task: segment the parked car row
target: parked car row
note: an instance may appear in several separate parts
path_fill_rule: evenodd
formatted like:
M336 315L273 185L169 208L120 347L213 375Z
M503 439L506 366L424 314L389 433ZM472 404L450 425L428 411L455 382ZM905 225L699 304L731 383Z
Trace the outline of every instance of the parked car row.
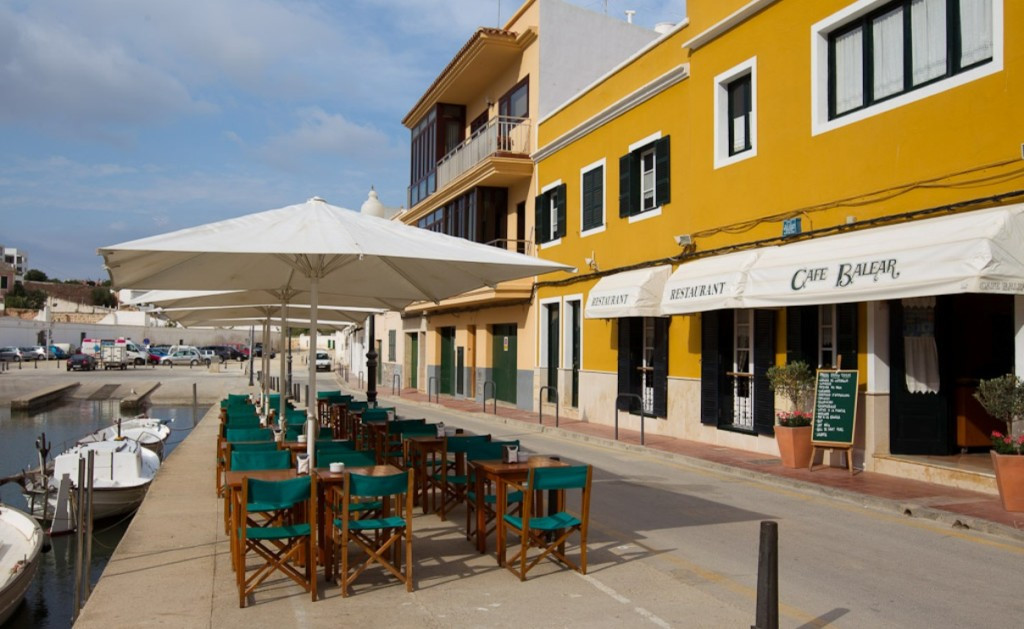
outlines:
M0 348L0 361L16 362L27 361L44 360L48 359L47 352L42 346L28 347L6 346Z

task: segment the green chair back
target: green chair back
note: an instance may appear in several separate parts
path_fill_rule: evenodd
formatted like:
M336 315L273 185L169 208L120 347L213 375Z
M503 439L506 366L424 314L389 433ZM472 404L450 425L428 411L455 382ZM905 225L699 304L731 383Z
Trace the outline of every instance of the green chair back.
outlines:
M368 408L363 411L362 418L363 421L369 421L388 420L388 409L382 408L374 408L372 409Z
M277 450L273 451L233 451L231 455L231 471L237 471L284 469L289 469L291 465L291 453L286 450Z
M445 437L445 448L448 453L466 453L471 448L475 446L485 444L490 442L490 435L456 436Z
M466 451L466 455L469 460L499 460L502 458L503 446L508 445L519 445L517 440L514 441L492 442L471 445Z
M400 434L406 431L412 430L418 427L422 427L427 425L425 419L406 419L402 420L396 420L388 423L388 434ZM436 433L436 426L435 428L435 435Z
M533 468L533 488L539 490L581 489L585 487L588 469L587 464L577 466L542 468Z
M280 507L294 505L309 499L311 495L311 476L301 476L296 478L278 481L267 481L250 478L246 478L249 503L272 504Z
M404 440L410 437L426 436L433 437L437 437L437 429L436 424L425 424L421 425L415 425L407 427L400 432L401 439Z
M375 457L373 453L350 450L349 451L338 449L330 449L322 451L318 451L316 457L317 467L327 467L331 463L341 462L348 467L367 467L376 465Z
M290 424L286 426L285 439L288 441L296 441L299 435L304 434L304 424ZM320 426L317 434L318 444L319 446L320 440L331 440L333 437L333 430L329 427Z
M325 391L317 391L317 399L324 399L339 395L341 395L340 390L329 390Z
M405 471L400 473L386 476L372 476L354 473L349 474L347 480L350 485L350 495L360 497L375 497L402 494L407 492L409 476Z
M225 438L228 442L251 441L273 441L273 431L268 428L227 428L225 431Z
M353 399L348 403L349 411L364 411L368 409L368 403L365 401L358 401Z
M317 452L330 450L355 451L355 444L350 440L342 440L324 439L322 440L318 440L315 445Z

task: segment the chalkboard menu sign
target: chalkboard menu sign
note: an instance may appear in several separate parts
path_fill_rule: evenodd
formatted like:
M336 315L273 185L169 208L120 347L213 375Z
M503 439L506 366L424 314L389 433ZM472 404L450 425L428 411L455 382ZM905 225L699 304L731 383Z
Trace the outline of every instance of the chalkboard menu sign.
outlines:
M812 429L812 442L817 445L853 446L854 434L857 400L857 386L858 374L856 370L818 370L817 374Z

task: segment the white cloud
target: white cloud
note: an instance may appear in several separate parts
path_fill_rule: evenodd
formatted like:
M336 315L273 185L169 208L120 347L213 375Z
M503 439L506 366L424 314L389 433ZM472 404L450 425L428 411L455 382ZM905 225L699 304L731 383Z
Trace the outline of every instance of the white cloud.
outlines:
M387 135L371 125L354 123L341 114L331 114L318 107L309 107L297 112L298 124L293 130L270 139L257 151L267 162L288 169L300 166L309 159L326 156L341 160L356 159L374 162L400 156L400 152Z

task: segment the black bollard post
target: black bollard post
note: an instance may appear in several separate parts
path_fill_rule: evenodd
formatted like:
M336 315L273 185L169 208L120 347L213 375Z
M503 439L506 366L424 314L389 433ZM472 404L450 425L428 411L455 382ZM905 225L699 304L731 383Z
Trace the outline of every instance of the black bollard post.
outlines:
M758 565L758 579L756 613L756 624L752 625L752 629L778 629L778 523L771 521L762 521L760 529L760 543Z

